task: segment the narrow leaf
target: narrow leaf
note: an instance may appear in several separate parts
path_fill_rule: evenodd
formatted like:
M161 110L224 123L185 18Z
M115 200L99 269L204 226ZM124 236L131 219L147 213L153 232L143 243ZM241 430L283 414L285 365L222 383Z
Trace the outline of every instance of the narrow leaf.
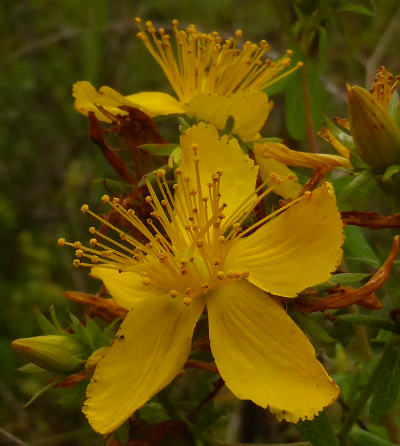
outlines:
M400 348L393 345L391 354L386 357L382 369L381 373L379 376L373 396L370 408L370 421L373 423L379 423L384 416L396 402L400 391Z
M325 412L321 412L320 415L312 420L305 421L297 423L296 426L305 439L311 442L315 446L338 446L338 442L335 433Z
M352 432L349 437L352 442L354 446L396 446L391 442L383 439L373 434L364 430L358 428L354 428Z
M327 332L323 327L314 320L300 313L296 313L296 318L300 323L304 329L311 337L325 343L333 343L337 340L331 336Z
M346 314L337 316L337 319L344 322L361 325L373 327L398 333L399 329L395 323L389 320L382 318L364 315L358 314Z

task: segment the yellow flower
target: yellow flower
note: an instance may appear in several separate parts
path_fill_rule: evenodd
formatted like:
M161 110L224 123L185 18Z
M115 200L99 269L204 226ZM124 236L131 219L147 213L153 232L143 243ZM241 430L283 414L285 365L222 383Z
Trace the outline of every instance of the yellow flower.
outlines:
M110 122L109 118L102 112L102 107L111 114L125 114L119 107L125 105L138 108L152 117L173 114L185 114L189 117L211 123L221 130L225 128L229 116L234 118L233 134L238 135L244 142L256 139L273 106L262 90L282 78L288 75L301 64L279 76L280 71L289 68L291 51L277 61L263 58L270 47L265 40L257 44L247 41L240 50L238 44L242 31L236 31L235 37L224 41L217 32L207 34L198 32L195 26L191 25L184 30L179 29L177 20L173 20L173 38L162 29L156 30L151 22L147 22L143 28L140 19L135 19L140 29L138 35L165 74L178 99L165 93L155 92L145 92L124 96L109 87L101 87L98 92L88 81L76 82L73 88L76 110L86 116L92 110L100 121Z
M338 389L315 356L312 345L286 312L269 294L293 297L306 288L329 279L341 258L343 237L342 224L331 186L327 183L246 227L254 207L276 186L255 188L258 169L250 158L243 153L236 139L218 135L217 128L200 122L180 137L183 156L180 168L176 170L177 182L171 189L162 169L156 172L156 190L146 178L149 195L146 200L153 210L145 225L132 210L127 210L116 200L104 195L103 200L128 221L139 236L135 238L112 225L83 205L82 210L114 230L121 240L115 240L92 227L89 231L98 238L90 240L91 247L84 247L80 242L70 243L61 238L58 244L76 247L77 258L73 264L91 267L91 275L102 280L115 301L129 311L110 350L98 365L88 388L84 411L92 427L100 433L111 432L124 422L127 418L173 380L182 368L191 350L191 340L196 322L207 306L211 348L218 369L227 386L238 398L250 400L276 414L277 418L295 422L301 419L312 418L339 395Z

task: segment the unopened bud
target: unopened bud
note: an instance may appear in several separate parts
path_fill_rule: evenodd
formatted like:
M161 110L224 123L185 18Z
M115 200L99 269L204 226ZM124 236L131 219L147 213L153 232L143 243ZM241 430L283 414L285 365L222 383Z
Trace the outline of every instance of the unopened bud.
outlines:
M348 95L348 105L351 133L358 153L361 159L376 171L380 173L384 172L386 168L394 164L400 163L400 130L395 121L378 101L366 90L358 86L349 88Z
M69 336L63 335L48 335L44 336L39 336L28 338L23 338L15 340L11 344L14 351L29 361L50 372L59 373L73 373L83 368L84 361L81 359L85 351L82 345Z

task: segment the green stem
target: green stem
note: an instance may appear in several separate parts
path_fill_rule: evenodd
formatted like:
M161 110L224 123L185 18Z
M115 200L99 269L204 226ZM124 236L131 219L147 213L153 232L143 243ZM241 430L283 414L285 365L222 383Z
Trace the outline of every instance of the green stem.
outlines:
M340 431L338 436L340 440L342 446L346 446L346 439L353 425L356 421L361 411L371 396L377 382L377 378L378 378L382 371L382 366L385 362L387 357L391 352L392 344L392 340L387 342L381 357L375 369L370 377L368 382L364 388L359 396L350 412L343 422L342 427Z
M303 68L301 69L302 81L303 105L305 123L306 131L307 141L309 148L312 153L318 153L319 149L317 141L313 122L312 113L310 86L308 72L308 64L309 58L305 55Z

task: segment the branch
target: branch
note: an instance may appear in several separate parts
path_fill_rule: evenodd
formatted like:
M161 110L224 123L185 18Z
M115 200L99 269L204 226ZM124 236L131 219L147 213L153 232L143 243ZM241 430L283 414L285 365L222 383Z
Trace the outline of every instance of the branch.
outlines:
M393 214L385 216L378 214L375 212L349 211L342 211L341 213L342 219L345 224L366 227L373 229L396 228L400 228L400 214Z

